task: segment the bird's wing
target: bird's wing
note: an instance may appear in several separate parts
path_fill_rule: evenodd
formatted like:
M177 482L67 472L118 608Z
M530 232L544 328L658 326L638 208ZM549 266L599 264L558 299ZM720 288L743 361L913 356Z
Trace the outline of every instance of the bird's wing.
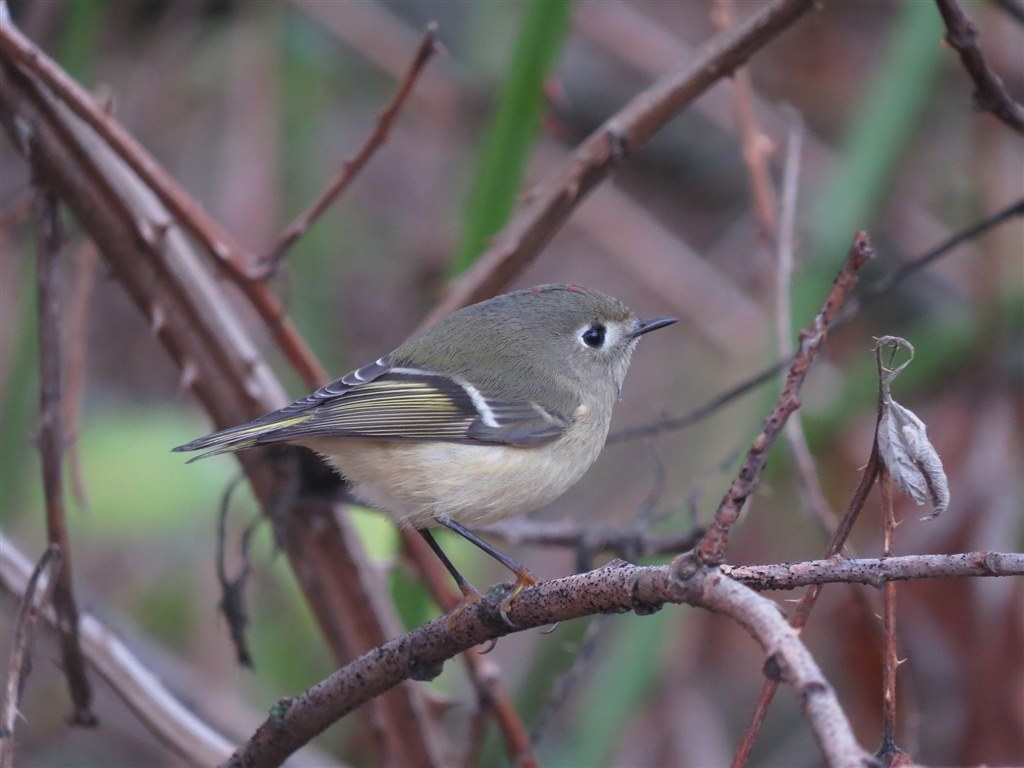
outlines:
M488 397L462 379L429 371L391 366L386 357L353 372L284 408L247 423L218 432L174 449L178 451L209 450L197 458L278 442L299 443L316 438L345 437L391 440L437 440L503 444L517 446L535 446L550 442L562 435L567 425L566 418L529 402L504 401Z

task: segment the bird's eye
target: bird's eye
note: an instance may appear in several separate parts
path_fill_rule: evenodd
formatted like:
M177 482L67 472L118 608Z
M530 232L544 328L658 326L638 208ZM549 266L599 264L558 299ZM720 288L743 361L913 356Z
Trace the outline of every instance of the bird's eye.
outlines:
M591 348L597 349L602 347L606 338L606 328L600 324L594 324L585 330L581 337L584 343Z

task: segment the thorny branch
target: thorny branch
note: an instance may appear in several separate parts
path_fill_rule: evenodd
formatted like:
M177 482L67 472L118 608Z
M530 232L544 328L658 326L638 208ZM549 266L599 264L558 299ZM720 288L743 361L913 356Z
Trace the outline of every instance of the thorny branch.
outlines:
M833 326L838 327L846 324L866 306L889 293L910 277L960 246L979 237L994 228L1016 217L1024 217L1024 197L993 214L955 233L940 244L920 255L903 263L891 272L866 286L864 290L844 307Z
M884 648L882 664L882 738L878 753L888 766L903 753L896 743L897 695L896 675L899 664L896 642L896 582L889 581L884 585L883 595L882 631ZM896 526L893 498L893 482L884 465L879 472L883 536L883 558L888 558L892 551Z

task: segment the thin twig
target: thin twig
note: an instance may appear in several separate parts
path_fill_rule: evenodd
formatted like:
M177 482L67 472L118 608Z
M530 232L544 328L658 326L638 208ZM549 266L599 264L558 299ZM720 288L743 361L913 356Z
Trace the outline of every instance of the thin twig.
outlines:
M973 94L974 106L980 110L988 111L1020 134L1024 134L1024 107L1010 96L1001 78L993 72L986 62L978 43L979 34L976 26L954 0L935 0L947 30L945 40L958 54L976 89Z
M256 524L262 517L245 527L239 546L241 565L238 573L235 577L228 576L226 560L227 538L227 515L232 494L247 477L241 473L230 481L223 494L217 517L216 538L216 573L221 592L219 608L228 624L230 638L235 649L237 662L244 667L253 667L253 660L246 641L245 630L248 620L248 615L245 604L245 590L251 570L249 554L249 544Z
M636 439L687 428L713 415L726 406L773 380L780 371L785 370L788 360L781 360L679 417L664 417L655 423L624 429L610 435L605 444L609 445L628 440Z
M743 466L722 500L706 533L697 550L701 562L715 564L722 562L732 526L737 520L746 500L758 487L768 451L780 433L790 415L800 406L799 391L818 350L826 340L832 323L841 305L856 283L857 271L874 256L874 250L865 232L857 232L848 255L821 310L810 327L801 331L799 350L790 365L783 389L774 408L765 421L761 432L753 442Z
M40 190L35 207L37 234L38 324L40 370L40 425L37 441L41 459L43 488L46 504L46 524L48 541L58 547L62 554L55 587L53 600L59 619L62 658L64 671L73 705L71 720L76 725L94 726L97 721L91 710L91 688L85 672L84 661L78 637L78 612L73 593L70 552L66 527L63 485L62 458L65 445L61 407L62 385L61 370L60 317L61 298L59 293L57 262L63 242L56 197L50 191Z
M12 648L10 654L5 692L0 715L0 768L14 768L14 731L24 686L32 667L32 650L31 646L34 628L41 608L50 603L52 592L57 580L51 577L47 578L40 599L36 601L36 592L39 580L46 570L59 568L62 553L57 545L51 543L43 553L33 569L22 597L15 622Z
M885 583L883 595L882 631L883 635L882 674L882 739L877 754L886 766L904 765L909 762L908 757L896 743L897 695L897 670L900 663L897 652L896 625L896 584L890 581ZM880 490L883 538L883 559L892 556L896 526L893 495L893 481L883 459L880 463L878 482ZM882 358L882 345L878 344L875 349L876 365L881 395L885 400L887 393L884 374L892 371L894 358L899 348L898 344L892 347L890 359L884 364ZM879 441L877 429L875 441Z
M758 591L787 590L830 583L864 584L879 589L889 582L918 580L928 578L1002 577L1024 575L1024 553L999 553L987 551L977 551L953 554L923 554L874 558L847 558L836 555L822 559L792 563L764 565L723 565L719 567L724 574Z
M265 279L277 272L286 253L326 209L350 184L365 166L377 149L387 141L393 124L426 64L439 50L436 34L438 24L431 22L427 27L411 62L391 102L380 115L373 131L359 151L352 157L344 161L341 169L319 198L287 227L262 261L253 277Z
M787 141L786 160L784 166L779 224L776 237L776 328L779 355L784 359L792 357L792 311L791 294L794 260L795 227L803 126L799 117L795 113ZM792 456L798 488L809 516L826 538L836 525L836 517L824 494L803 427L801 413L794 412L785 427L784 434Z
M945 241L919 256L906 261L892 271L868 285L842 309L836 320L835 327L840 327L851 320L866 306L889 293L910 277L961 245L979 237L993 228L1014 218L1024 216L1024 197L991 215L955 233Z

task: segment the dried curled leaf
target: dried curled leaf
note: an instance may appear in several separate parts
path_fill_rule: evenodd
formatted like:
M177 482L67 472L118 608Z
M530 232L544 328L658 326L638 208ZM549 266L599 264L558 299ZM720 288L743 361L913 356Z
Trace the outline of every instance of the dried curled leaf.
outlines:
M925 425L913 412L894 401L890 389L891 382L913 360L914 348L910 343L899 337L886 336L879 339L876 347L883 401L877 439L879 454L889 473L899 488L919 505L929 501L934 509L927 519L935 518L948 507L950 500L948 481L938 454L928 438ZM892 346L890 365L898 349L906 348L911 358L893 370L880 362L882 346Z
M889 399L884 403L882 416L878 429L878 446L880 455L889 473L900 489L919 505L929 500L934 508L929 518L935 518L948 507L950 496L947 479L939 456L927 437L925 424L910 410Z

